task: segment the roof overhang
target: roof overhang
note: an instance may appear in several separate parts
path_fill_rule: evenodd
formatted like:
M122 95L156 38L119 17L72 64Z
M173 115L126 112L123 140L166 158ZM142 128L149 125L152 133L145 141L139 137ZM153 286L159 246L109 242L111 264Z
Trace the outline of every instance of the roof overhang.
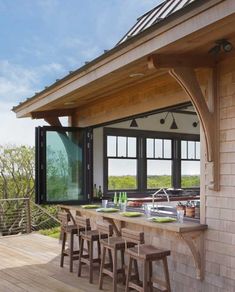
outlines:
M235 19L234 15L235 11L235 0L213 0L203 1L199 0L185 10L183 14L179 11L164 21L147 29L138 35L128 40L69 75L24 102L13 108L18 117L24 117L41 118L48 113L52 114L57 112L61 114L61 110L66 110L68 115L80 107L118 91L121 89L130 87L137 83L145 82L151 78L158 78L159 75L166 74L167 70L149 70L147 63L147 58L152 54L157 53L176 54L174 53L194 55L199 53L208 56L208 49L212 47L215 40L222 38L235 38ZM143 74L133 78L129 77L137 73Z

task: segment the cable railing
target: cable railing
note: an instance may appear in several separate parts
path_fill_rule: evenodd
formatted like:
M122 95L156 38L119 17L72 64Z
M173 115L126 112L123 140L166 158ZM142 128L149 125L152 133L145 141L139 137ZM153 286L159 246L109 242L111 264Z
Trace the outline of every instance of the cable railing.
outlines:
M32 231L38 231L44 229L49 229L60 226L60 223L56 216L52 214L46 209L38 205L33 202L28 198L13 198L9 199L0 199L0 236L12 235L28 233Z

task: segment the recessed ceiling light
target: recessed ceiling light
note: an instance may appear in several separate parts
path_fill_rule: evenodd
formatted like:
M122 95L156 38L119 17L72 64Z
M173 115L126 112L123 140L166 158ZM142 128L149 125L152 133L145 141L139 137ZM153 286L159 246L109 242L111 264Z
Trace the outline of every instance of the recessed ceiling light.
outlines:
M140 73L133 73L128 76L131 78L138 77L142 77L146 74L142 73L138 72Z

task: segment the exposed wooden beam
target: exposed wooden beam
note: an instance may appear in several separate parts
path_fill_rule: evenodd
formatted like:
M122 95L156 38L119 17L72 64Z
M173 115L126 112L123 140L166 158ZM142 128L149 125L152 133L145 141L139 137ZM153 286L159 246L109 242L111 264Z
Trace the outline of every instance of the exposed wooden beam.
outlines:
M155 68L160 69L176 67L183 67L200 68L204 68L213 67L215 63L214 57L213 59L212 56L204 55L187 55L175 54L171 55L167 54L154 54L148 57L148 65L149 69L153 69Z
M36 111L31 113L32 120L33 119L42 119L46 118L55 117L72 116L74 113L74 109L55 109L57 110L40 111Z
M51 126L62 127L62 125L58 117L45 117L44 120Z

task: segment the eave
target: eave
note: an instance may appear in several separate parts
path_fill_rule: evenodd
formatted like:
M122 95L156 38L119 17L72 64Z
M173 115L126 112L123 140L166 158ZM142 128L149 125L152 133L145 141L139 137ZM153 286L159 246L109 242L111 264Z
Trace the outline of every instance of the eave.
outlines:
M194 53L198 46L194 39L202 36L202 41L200 45L202 52L207 54L208 50L208 46L211 46L216 38L224 35L222 31L216 29L217 26L223 26L227 25L228 29L224 30L228 35L233 31L232 27L233 19L232 14L235 13L235 2L231 0L216 0L204 1L198 0L182 14L181 10L164 21L151 27L145 31L121 44L74 72L68 75L43 91L14 108L13 110L17 115L17 117L33 117L35 112L59 111L63 109L76 109L93 101L118 91L120 89L125 87L132 86L137 82L142 82L151 78L155 78L159 75L164 74L164 70L154 73L148 70L147 65L147 57L155 52L168 53L179 51L182 53ZM140 79L128 79L129 74L139 69L144 70L145 74L144 78ZM72 100L76 100L75 105L64 106ZM213 35L208 35L208 29L216 31ZM207 38L204 37L207 31Z

